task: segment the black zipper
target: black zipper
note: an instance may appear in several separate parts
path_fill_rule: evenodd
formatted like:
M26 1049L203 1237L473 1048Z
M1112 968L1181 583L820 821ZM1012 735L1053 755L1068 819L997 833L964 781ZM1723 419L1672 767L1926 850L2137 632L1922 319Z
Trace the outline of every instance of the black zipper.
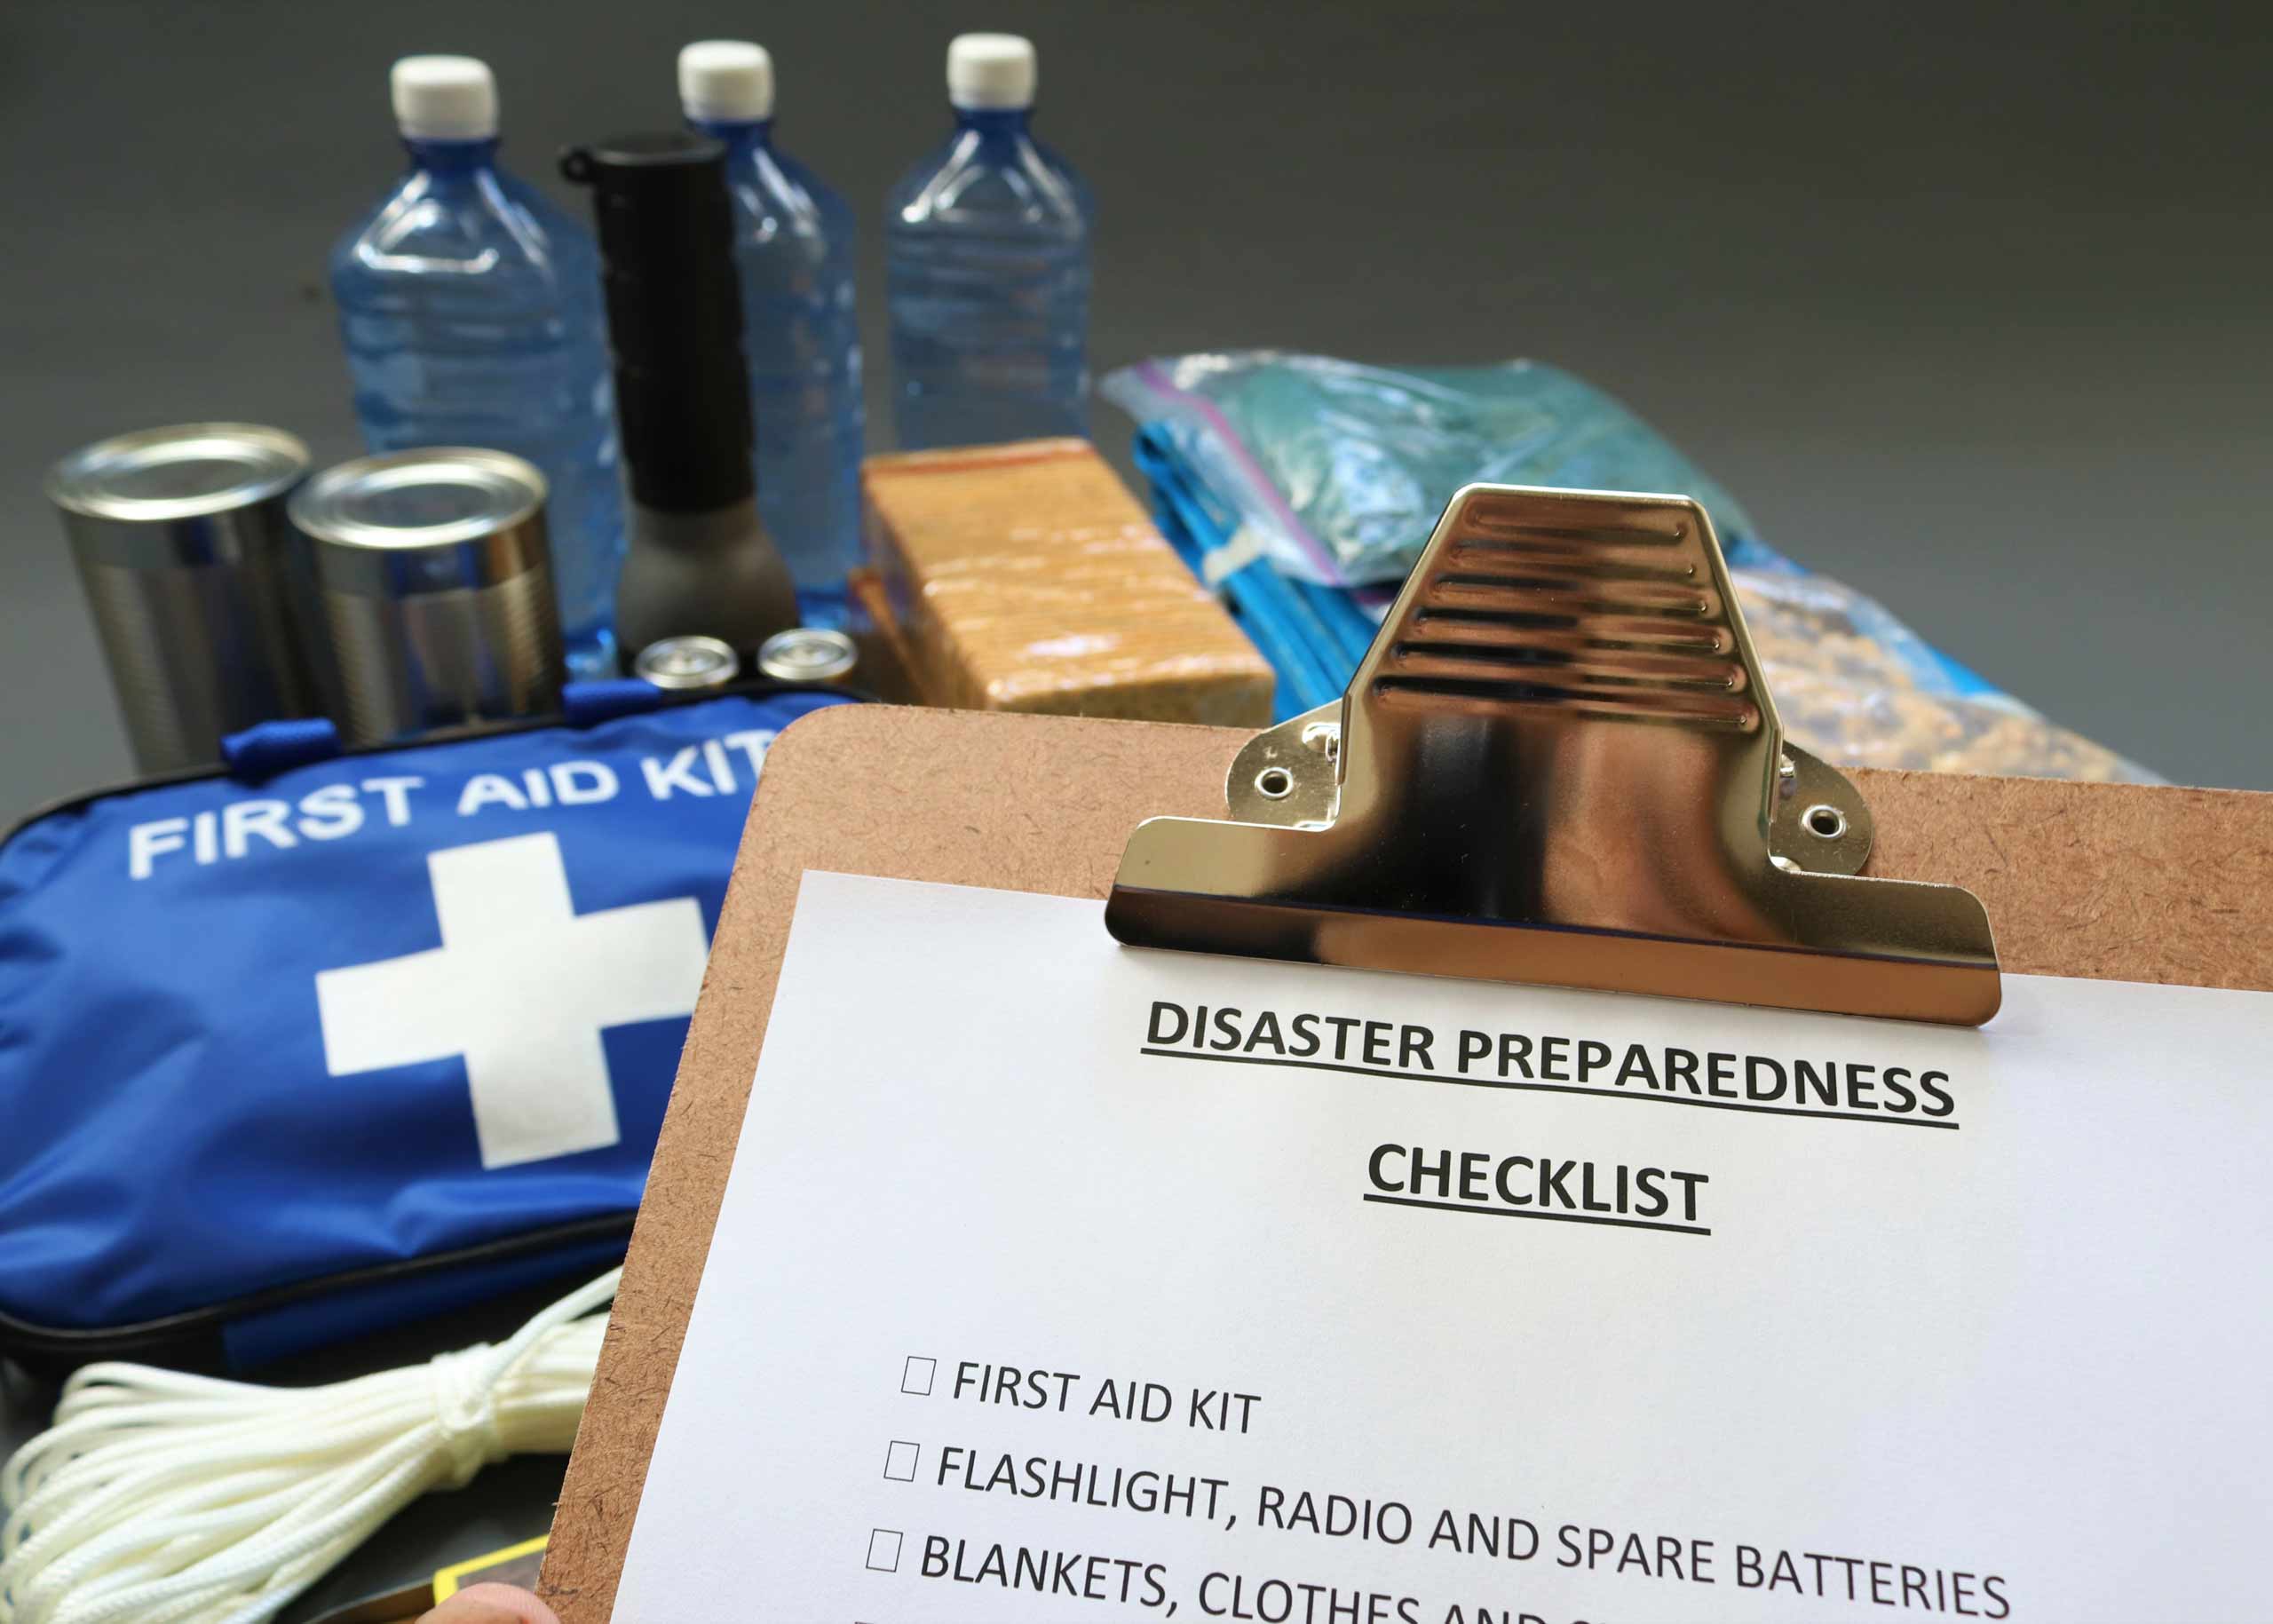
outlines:
M93 1360L125 1359L196 1372L219 1372L228 1367L223 1328L232 1322L330 1295L383 1285L419 1274L512 1262L535 1254L605 1240L628 1240L636 1214L626 1212L576 1220L447 1251L367 1265L249 1292L220 1303L119 1327L75 1330L41 1326L0 1312L0 1351L37 1374L61 1374Z

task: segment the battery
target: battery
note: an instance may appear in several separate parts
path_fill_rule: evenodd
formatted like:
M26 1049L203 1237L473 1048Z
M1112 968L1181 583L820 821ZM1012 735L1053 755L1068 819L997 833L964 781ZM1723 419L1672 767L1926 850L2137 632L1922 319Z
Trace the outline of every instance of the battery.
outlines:
M144 772L173 771L219 760L221 736L263 720L310 714L317 697L296 607L286 497L309 466L306 446L283 430L212 421L140 431L97 442L60 459L50 472L45 489L60 513L107 661L135 759Z
M305 540L329 638L329 658L342 731L355 743L375 743L447 727L511 719L558 710L563 678L563 648L545 527L546 482L533 464L504 452L440 447L365 457L337 465L309 479L289 502L290 520Z
M806 683L834 683L852 672L858 661L857 647L847 635L831 629L802 627L782 631L766 639L758 651L757 666L763 675L776 681Z
M733 649L725 641L707 636L689 635L661 638L640 650L634 662L634 675L661 688L673 692L724 687L740 675L741 662Z

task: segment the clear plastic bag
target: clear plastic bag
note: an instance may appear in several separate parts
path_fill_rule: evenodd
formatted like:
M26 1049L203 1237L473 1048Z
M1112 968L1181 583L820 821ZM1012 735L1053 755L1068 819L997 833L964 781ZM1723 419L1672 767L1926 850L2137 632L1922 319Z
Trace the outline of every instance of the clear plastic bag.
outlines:
M1832 579L1809 573L1765 543L1735 499L1639 417L1584 381L1539 362L1406 370L1264 350L1153 360L1112 374L1102 390L1144 426L1138 450L1156 488L1162 526L1246 614L1242 622L1292 691L1299 666L1345 681L1371 631L1366 616L1273 610L1287 590L1240 592L1241 571L1268 570L1295 582L1311 600L1378 613L1388 583L1406 574L1454 490L1477 481L1691 495L1711 513L1786 732L1799 745L1838 764L2111 780L2159 781L2134 764L2050 721L1936 651L1877 602Z
M1731 570L1747 628L1782 724L1791 741L1833 764L2110 781L2160 781L2138 765L2048 719L1947 661L1877 603L1833 580L1787 566Z
M1151 360L1108 376L1101 390L1140 422L1161 424L1284 573L1320 584L1358 586L1402 581L1454 489L1466 483L1489 482L1691 495L1706 505L1732 562L1744 562L1756 533L1735 499L1647 424L1593 385L1550 366L1525 360L1463 368L1394 369L1304 354L1250 351Z

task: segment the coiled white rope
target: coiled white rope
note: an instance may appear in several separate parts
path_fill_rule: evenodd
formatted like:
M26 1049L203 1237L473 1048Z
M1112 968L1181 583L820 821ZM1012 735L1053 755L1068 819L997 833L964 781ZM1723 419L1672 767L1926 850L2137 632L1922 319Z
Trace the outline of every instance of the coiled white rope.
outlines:
M434 1486L463 1486L486 1465L518 1453L565 1453L572 1445L591 1382L619 1271L613 1271L550 1306L501 1345L479 1344L429 1362L318 1388L275 1389L118 1363L87 1366L67 1382L51 1428L20 1448L0 1475L0 1624L263 1624L407 1504Z

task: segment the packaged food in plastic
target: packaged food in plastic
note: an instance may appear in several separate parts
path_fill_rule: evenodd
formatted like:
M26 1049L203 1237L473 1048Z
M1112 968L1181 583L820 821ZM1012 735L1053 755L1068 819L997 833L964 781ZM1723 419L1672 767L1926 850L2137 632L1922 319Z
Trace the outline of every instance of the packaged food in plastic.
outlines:
M1787 566L1730 571L1746 623L1787 738L1833 764L2111 781L2160 781L2126 758L2047 719L1935 651L1873 600L1833 580Z
M871 456L862 463L864 526L883 593L875 614L903 654L914 686L928 702L969 709L1261 726L1271 714L1274 671L1205 588L1184 567L1132 495L1087 440L1067 438Z
M1454 490L1481 481L1690 495L1711 513L1784 727L1794 742L1838 764L2154 782L2151 772L2055 724L1937 651L1874 600L1832 579L1810 573L1766 543L1736 500L1642 419L1583 380L1538 362L1407 370L1267 350L1152 360L1109 376L1103 392L1139 420L1136 460L1153 486L1156 518L1188 563L1220 590L1280 677L1280 715L1294 714L1337 695L1366 646L1394 582L1403 579Z
M1311 355L1250 351L1150 360L1108 376L1102 392L1142 423L1162 423L1285 574L1327 585L1397 583L1409 572L1451 493L1467 483L1487 482L1689 495L1706 505L1731 562L1744 562L1755 529L1735 499L1647 424L1590 384L1551 366L1527 360L1457 368L1390 368Z

